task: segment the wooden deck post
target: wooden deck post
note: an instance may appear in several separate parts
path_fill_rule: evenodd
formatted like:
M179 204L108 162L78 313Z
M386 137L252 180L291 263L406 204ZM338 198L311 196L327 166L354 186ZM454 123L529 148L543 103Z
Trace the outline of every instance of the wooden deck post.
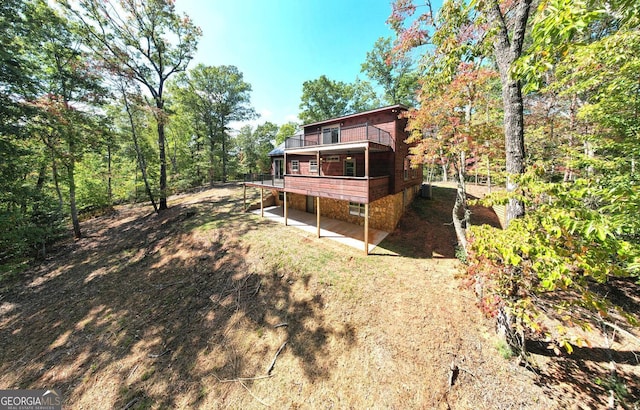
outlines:
M264 189L262 188L260 188L260 203L261 217L264 217L264 206L263 202L264 196Z
M365 255L369 254L368 250L369 242L369 211L369 204L365 202L365 207L364 228L364 245Z
M246 202L246 184L243 184L244 189L243 190L243 210L245 213L247 209Z
M321 230L320 225L320 198L318 195L316 198L316 203L317 223L317 237L319 238L321 237L320 230Z
M368 178L369 176L369 162L370 160L369 155L370 153L368 143L367 146L365 149L365 169L364 174L365 178Z
M284 191L284 222L285 226L288 226L288 208L287 193L288 192Z

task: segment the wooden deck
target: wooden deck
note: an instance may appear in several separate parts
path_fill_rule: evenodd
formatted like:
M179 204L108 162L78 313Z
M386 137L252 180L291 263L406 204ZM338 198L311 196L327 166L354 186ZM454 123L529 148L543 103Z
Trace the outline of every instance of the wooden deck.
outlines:
M320 238L328 238L359 250L364 250L364 227L362 226L322 216L320 225L321 229ZM316 215L309 213L289 208L288 211L288 225L305 231L315 235L317 234L316 219ZM264 217L284 224L283 209L280 205L264 208ZM369 228L369 253L390 233L384 231ZM260 215L260 209L252 211L255 214Z
M331 176L290 175L285 175L285 191L305 195L316 196L360 203L370 203L389 194L389 176L367 178L357 177Z

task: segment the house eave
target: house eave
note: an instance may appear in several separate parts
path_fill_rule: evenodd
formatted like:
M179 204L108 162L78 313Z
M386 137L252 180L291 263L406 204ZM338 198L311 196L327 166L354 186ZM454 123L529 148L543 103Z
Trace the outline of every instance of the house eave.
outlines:
M301 148L294 148L286 149L285 152L288 155L292 154L309 155L318 153L325 154L337 154L353 152L364 152L368 146L370 152L379 152L390 151L392 147L367 141L362 142L348 143L338 143L326 145L318 145Z
M309 127L324 125L330 124L357 117L362 116L374 114L378 112L382 112L397 109L399 114L400 111L407 111L409 108L406 106L401 104L397 104L367 111L351 114L345 116L334 118L312 123L302 125L302 129Z

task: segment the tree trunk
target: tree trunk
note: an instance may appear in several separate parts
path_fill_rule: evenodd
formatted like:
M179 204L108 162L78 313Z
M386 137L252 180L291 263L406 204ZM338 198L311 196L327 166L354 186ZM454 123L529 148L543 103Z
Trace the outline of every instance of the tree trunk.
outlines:
M506 23L507 15L503 14L498 0L492 0L487 6L488 21L495 30L494 47L494 54L499 71L501 80L504 115L504 129L506 154L507 192L516 191L517 185L516 177L524 172L524 162L525 156L524 141L523 101L520 82L511 77L511 70L513 63L521 56L526 29L531 7L532 0L521 0L515 4L509 14L510 24ZM524 343L521 337L516 331L515 319L509 305L501 305L498 316L498 332L504 335L504 339L516 353L522 355L526 354ZM512 219L524 216L524 203L516 199L510 199L507 205L506 214L506 226ZM514 288L517 286L518 268L511 267L509 272L504 273L512 277L511 281ZM511 306L515 303L513 299L517 292L509 292L504 298ZM508 26L513 29L510 35Z
M461 152L458 159L459 163L456 167L457 190L456 194L456 198L452 212L453 223L459 247L461 250L465 259L468 255L468 244L466 238L466 230L469 226L470 212L467 206L466 193L465 174L466 176L465 167L466 157L464 152Z
M109 142L107 145L107 158L108 184L107 188L108 200L109 206L113 206L113 202L112 179L112 152L111 145Z
M146 163L143 155L140 149L138 142L134 119L131 110L126 94L126 91L122 85L121 87L121 91L123 95L123 99L128 117L131 129L132 137L137 156L139 167L141 171L146 192L149 198L154 209L154 212L159 213L159 210L156 204L151 190L146 171ZM165 206L166 204L166 197L165 199ZM137 199L137 192L136 197Z
M490 163L490 159L488 154L487 159L487 181L488 193L491 194L491 178Z
M513 177L524 173L524 154L525 156L524 144L523 101L519 82L509 78L507 78L503 87L502 97L503 97L505 138L506 158L506 170L508 175L507 182L507 192L514 192L517 188L517 184ZM506 220L507 226L512 219L519 218L525 215L524 205L521 201L511 198L507 206L507 211Z
M76 191L74 172L75 164L75 160L71 154L68 161L70 161L66 165L68 178L69 190L69 196L71 216L74 234L75 239L79 239L82 237L80 227L76 205ZM69 152L73 152L73 143L69 142Z
M497 65L500 73L504 114L504 126L506 157L506 172L513 178L508 178L507 189L511 193L518 187L513 177L524 173L524 136L523 103L520 82L511 77L511 68L516 59L521 56L527 23L530 12L532 0L521 0L514 7L513 13L508 17L512 20L509 26L513 27L511 36L508 29L505 16L502 12L498 0L492 0L488 6L487 12L490 23L496 30L494 42L494 53ZM522 202L512 198L507 205L506 224L512 219L524 216L524 206Z
M58 211L61 212L64 206L62 193L59 184L57 165L55 158L55 154L52 149L52 175L54 182L56 193L58 200Z
M227 149L226 144L227 146L226 135L224 127L224 125L221 130L222 152L222 182L225 183L227 182ZM225 119L223 118L221 123L225 125Z
M170 159L172 167L172 171L174 175L179 173L179 169L178 171L177 153L178 149L177 144L177 138L173 138L174 143L173 150L170 154Z
M160 166L160 188L159 207L158 211L160 211L168 209L167 202L167 177L166 168L167 170L165 147L165 130L163 114L163 103L161 99L157 99L157 107L159 111L156 116L158 137L159 156Z
M212 188L214 186L215 174L215 148L214 137L211 133L209 139L210 144L209 151L209 184Z

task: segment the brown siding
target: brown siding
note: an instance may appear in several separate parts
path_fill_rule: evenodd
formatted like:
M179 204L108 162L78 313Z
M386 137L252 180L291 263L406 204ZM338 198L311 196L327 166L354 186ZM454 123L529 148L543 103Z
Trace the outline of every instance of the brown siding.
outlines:
M369 170L369 176L372 177L392 175L393 173L393 152L378 152L376 153L370 153Z
M322 171L321 175L328 176L344 176L345 168L345 162L348 155L329 155L325 156L321 156L322 160L322 166L321 164ZM364 153L359 153L357 154L351 154L352 159L356 161L356 177L364 177L365 165L365 160ZM326 160L327 156L335 156L339 157L339 161L335 162L329 162Z
M310 165L309 161L313 159L317 159L315 155L287 155L286 174L305 175L310 175ZM299 171L292 171L292 161L295 160L299 161ZM317 175L315 172L313 175Z
M285 179L285 186L287 191L313 196L328 197L336 199L345 200L364 203L367 202L368 190L368 181L363 179L340 178L312 177L303 177L287 176Z
M316 133L321 132L322 127L334 124L339 123L341 127L349 127L366 123L384 130L390 133L393 141L398 141L397 134L397 128L395 125L398 118L399 112L390 112L392 110L344 119L338 122L331 123L330 121L323 125L309 126L304 128L305 135L315 134ZM350 131L344 129L345 139L348 139ZM392 148L395 148L395 144L392 143Z
M369 159L369 179L342 177L344 173L344 164L347 154L338 154L339 162L326 162L327 153L321 156L326 159L320 162L321 176L309 176L309 159L315 159L315 155L287 155L285 188L292 199L290 203L297 209L306 210L306 196L318 196L322 198L321 211L323 215L360 224L363 218L349 215L348 202L370 203L370 224L372 228L392 231L397 224L405 208L413 199L422 180L422 169L410 170L408 180L404 178L405 159L409 154L409 147L405 141L409 137L406 129L407 119L398 117L402 110L396 108L342 119L304 128L305 136L317 139L323 125L333 125L339 123L341 128L367 124L389 132L392 140L390 152L371 152ZM365 165L364 152L350 153L356 162L356 176L364 177ZM341 142L346 142L356 139L362 140L362 128L358 130L342 129L341 134ZM300 171L293 175L289 168L292 159L300 160Z
M361 203L367 203L378 198L385 196L389 193L389 179L384 177L368 179L342 177L338 178L287 175L285 178L285 188L287 192L292 192L305 195L318 196L324 198L331 198Z
M343 160L343 156L338 156L341 158L335 162L328 162L325 160L322 161L322 174L329 176L339 176L343 175L343 166L344 168Z
M400 110L389 110L343 119L339 121L341 128L350 127L366 123L384 130L390 133L392 140L392 152L371 153L369 165L369 177L391 175L390 192L395 193L401 192L406 188L422 184L422 169L418 169L416 173L409 171L409 178L405 181L404 174L404 162L409 153L408 146L404 141L409 137L406 130L407 118L399 118ZM322 175L338 176L344 174L344 162L346 155L341 155L339 162L330 163L326 161L322 163ZM364 176L364 155L359 153L352 156L356 159L356 176ZM314 126L305 127L305 134L316 133L321 131L323 124ZM342 130L345 141L356 130ZM301 161L301 174L309 174L303 170ZM337 123L327 122L327 125Z
M391 192L396 193L404 192L404 189L413 187L421 184L423 179L423 175L421 166L415 174L409 170L409 178L405 181L404 176L405 159L409 154L409 145L404 142L408 137L408 134L406 130L407 120L405 119L400 119L396 124L396 132L400 139L395 154L393 175Z
M369 180L369 201L367 202L372 202L389 194L389 178L375 178Z

